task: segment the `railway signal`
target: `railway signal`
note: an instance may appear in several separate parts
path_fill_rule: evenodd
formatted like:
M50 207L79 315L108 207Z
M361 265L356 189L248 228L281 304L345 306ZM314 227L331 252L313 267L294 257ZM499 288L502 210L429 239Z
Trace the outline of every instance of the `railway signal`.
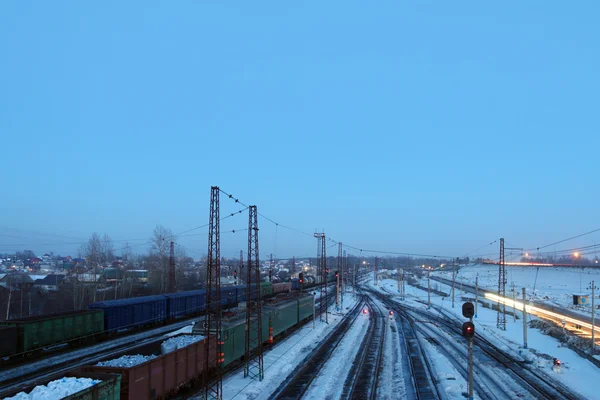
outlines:
M475 328L473 323L469 321L464 323L463 322L462 331L462 335L468 339L472 339L474 337L475 333Z
M303 273L299 273L299 284L302 285L304 280L304 276Z
M472 321L472 319L475 314L475 308L472 302L465 302L462 306L462 312L464 317L469 319L469 321L464 322L462 326L462 335L467 338L469 343L468 346L468 399L473 400L473 341L475 334L475 327Z
M462 306L462 313L465 318L471 318L474 316L475 312L474 306L473 303L469 302L465 302Z

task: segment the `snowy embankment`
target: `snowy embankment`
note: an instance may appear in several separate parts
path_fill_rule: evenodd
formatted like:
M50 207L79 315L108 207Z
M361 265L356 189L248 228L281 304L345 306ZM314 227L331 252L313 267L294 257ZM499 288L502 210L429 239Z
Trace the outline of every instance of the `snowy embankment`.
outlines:
M506 266L506 297L512 297L514 291L517 298L521 297L521 288L526 288L528 300L560 307L584 315L591 315L591 288L591 282L596 281L595 286L600 286L600 269L594 268L559 267L526 267ZM487 264L470 264L461 268L457 271L455 288L459 288L461 282L474 286L477 276L479 287L497 292L498 286L498 266ZM590 294L590 303L583 305L573 305L573 294ZM452 279L452 269L446 271L432 273L432 277L437 276ZM595 316L600 317L598 311Z
M329 324L319 320L309 322L302 328L264 353L264 380L256 381L249 378L244 378L243 367L223 379L223 400L236 399L240 400L247 399L260 400L267 399L278 388L281 383L299 364L344 317L355 305L359 298L346 293L343 309L339 312L335 312L335 305L329 306ZM202 395L198 395L195 399L200 399Z
M477 318L474 318L477 336L481 335L501 349L519 359L525 359L532 363L539 371L555 379L576 391L580 392L584 397L591 399L599 397L594 383L600 381L600 369L568 348L562 347L559 341L542 333L536 329L528 329L528 349L523 349L523 324L521 319L516 321L507 315L506 331L498 329L496 325L497 312L488 308L478 307ZM440 308L446 314L460 321L466 320L462 315L460 299L462 295L473 296L469 293L461 293L457 285L455 308L452 308L451 299L431 294L431 301L432 307ZM427 302L427 292L406 284L406 300L401 301L396 296L392 297L400 303L405 302L410 306L426 308L426 305L415 301ZM397 292L397 281L388 279L380 282L380 286L386 289L381 291L388 294ZM563 364L560 374L552 371L552 357L560 359ZM442 290L448 292L448 287L440 284Z
M5 398L4 400L48 400L61 399L86 389L102 381L89 378L81 378L69 377L49 382L47 385L37 386L28 394L24 392L21 392L14 396L9 398Z

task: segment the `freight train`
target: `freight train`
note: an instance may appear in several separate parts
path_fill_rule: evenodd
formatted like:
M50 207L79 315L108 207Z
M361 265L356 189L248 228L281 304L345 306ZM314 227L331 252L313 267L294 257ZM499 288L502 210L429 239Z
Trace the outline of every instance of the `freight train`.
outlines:
M169 323L177 319L200 315L206 311L206 290L194 290L167 294L97 302L89 305L88 310L73 311L5 321L0 323L0 366L6 361L8 357L19 355L23 356L34 354L46 348L61 344L82 345L90 344L126 332L141 330L148 327ZM259 291L254 289L248 296L246 284L236 286L222 286L220 291L221 307L228 308L236 306L238 302L250 299ZM284 283L260 282L259 287L262 298L268 298L280 293L298 291L301 286L297 279ZM303 287L310 290L308 285Z
M176 392L199 383L205 368L204 338L194 343L165 352L161 346L161 341L133 350L129 355L153 356L138 364L116 367L112 366L90 365L69 372L69 376L98 377L106 382L102 396L90 397L93 388L68 396L72 400L81 400L91 398L100 398L114 400L140 400L165 398ZM287 333L314 317L314 296L301 294L297 292L284 296L277 296L265 301L262 311L262 340L266 346L277 341ZM224 361L222 365L226 371L240 364L245 352L245 315L232 313L223 319L222 330ZM47 385L48 379L19 389L28 393L37 385ZM214 368L215 364L211 361L209 367ZM214 352L210 358L216 360ZM212 341L217 340L211 336Z

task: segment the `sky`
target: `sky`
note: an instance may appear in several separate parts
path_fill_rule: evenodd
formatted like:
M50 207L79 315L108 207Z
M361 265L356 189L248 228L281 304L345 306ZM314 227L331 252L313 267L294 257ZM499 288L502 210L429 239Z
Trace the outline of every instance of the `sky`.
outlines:
M534 247L599 228L598 183L600 60L597 2L528 1L497 4L474 2L285 2L107 1L94 3L69 1L33 2L11 0L0 2L0 171L0 252L32 248L36 251L72 252L94 232L110 234L118 248L127 241L143 252L156 224L180 233L208 223L210 188L214 184L279 224L259 219L260 256L308 256L316 254L315 230L355 248L444 255L463 255L501 237L519 247ZM228 256L247 248L247 212L222 221L221 254ZM201 228L176 240L196 258L207 252L207 228ZM223 216L243 208L223 195L220 208ZM594 234L564 246L592 244L600 235ZM280 226L287 226L309 234L301 234Z

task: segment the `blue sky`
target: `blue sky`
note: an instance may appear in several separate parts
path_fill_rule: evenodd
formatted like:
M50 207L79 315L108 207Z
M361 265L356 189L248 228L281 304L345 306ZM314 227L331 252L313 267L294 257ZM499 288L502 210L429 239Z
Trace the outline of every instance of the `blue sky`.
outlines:
M210 185L217 185L280 223L308 232L324 229L327 235L356 247L448 255L463 254L502 236L518 246L534 247L598 227L598 94L600 90L598 2L519 2L500 4L441 2L238 2L37 2L7 1L0 3L0 108L2 205L0 209L0 253L24 242L39 250L70 251L93 232L107 233L118 240L148 238L157 223L179 232L207 223ZM315 252L316 240L261 221L260 254L309 255ZM247 247L245 233L223 233L222 251L226 256ZM179 242L197 256L206 251L206 236L182 237ZM246 214L223 221L223 231L247 227ZM222 214L237 210L234 203L222 199ZM579 244L589 244L600 236L582 238Z

